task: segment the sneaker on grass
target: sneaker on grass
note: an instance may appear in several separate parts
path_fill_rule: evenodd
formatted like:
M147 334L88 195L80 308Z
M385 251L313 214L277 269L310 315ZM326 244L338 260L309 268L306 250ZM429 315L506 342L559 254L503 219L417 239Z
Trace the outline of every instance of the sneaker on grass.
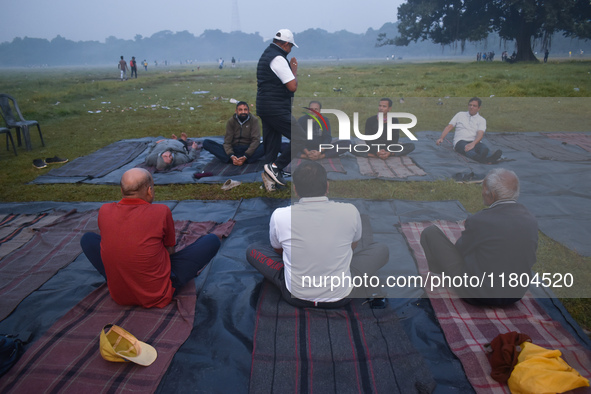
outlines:
M274 164L265 164L264 167L264 172L275 182L280 185L284 186L287 184L286 183L281 173L282 171L277 168Z
M56 156L52 157L54 158L46 158L45 161L48 164L64 163L68 162L68 159L63 159Z
M262 174L262 178L265 189L269 192L274 192L276 189L276 184L264 171Z
M33 162L33 166L38 169L41 169L47 167L47 166L46 162L42 159L34 159Z

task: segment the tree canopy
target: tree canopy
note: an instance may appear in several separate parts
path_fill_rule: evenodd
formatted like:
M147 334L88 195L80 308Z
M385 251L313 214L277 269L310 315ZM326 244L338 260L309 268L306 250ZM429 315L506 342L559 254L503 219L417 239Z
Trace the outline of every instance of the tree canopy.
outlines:
M532 50L532 40L542 39L544 49L550 46L550 38L556 32L561 32L566 36L591 39L591 2L587 0L409 0L398 8L399 36L390 40L384 35L378 36L378 45L392 45L407 46L411 41L428 40L443 45L460 44L463 51L466 41L474 42L485 39L490 33L495 32L504 40L515 40L518 60L533 61L537 60Z

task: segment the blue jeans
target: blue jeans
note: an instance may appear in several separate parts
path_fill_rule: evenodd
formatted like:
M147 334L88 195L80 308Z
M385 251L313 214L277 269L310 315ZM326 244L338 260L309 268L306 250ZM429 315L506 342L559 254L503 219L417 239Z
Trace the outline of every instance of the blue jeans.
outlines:
M471 159L481 163L485 163L489 153L489 149L484 143L480 142L471 150L466 152L464 147L472 141L466 141L462 140L457 142L454 148L455 151Z
M219 238L214 234L207 234L184 248L170 255L171 267L171 279L172 285L175 289L179 289L191 280L196 277L198 273L216 254L221 244ZM106 274L100 251L101 236L97 234L88 232L84 234L81 239L80 244L84 253L96 270L106 279Z
M203 141L203 148L211 153L222 162L227 163L231 163L231 157L227 155L223 147L223 145L215 141L207 139ZM252 155L252 156L247 158L246 163L248 164L253 163L259 160L264 154L264 149L263 144L260 144ZM247 150L250 145L233 145L234 155L238 158L243 156Z

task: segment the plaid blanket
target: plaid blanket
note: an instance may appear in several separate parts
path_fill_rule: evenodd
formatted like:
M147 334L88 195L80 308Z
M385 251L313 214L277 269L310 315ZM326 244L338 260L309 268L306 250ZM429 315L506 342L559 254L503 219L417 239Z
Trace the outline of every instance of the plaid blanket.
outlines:
M189 336L193 327L196 302L195 281L190 281L175 297L172 303L161 309L156 308L150 309L117 305L110 297L106 283L85 298L51 327L45 335L31 347L3 379L0 385L0 392L30 393L49 392L140 392L145 393L154 392L177 350ZM159 354L157 360L147 368L131 363L111 363L102 359L98 350L99 335L103 326L110 323L123 327L139 339L154 346ZM227 237L231 232L235 222L231 220L221 224L212 221L192 222L186 221L175 221L177 247L181 249L206 234L213 233L220 237Z
M192 243L202 236L211 233L217 235L220 239L228 237L232 231L235 224L235 221L231 219L221 224L213 221L193 222L186 220L175 220L175 226L176 236L179 241L177 243L177 249L180 250Z
M531 153L535 158L546 160L569 161L582 161L591 159L589 155L575 153L567 150L560 146L548 143L546 137L534 135L502 133L504 134L487 134L487 138L495 144L503 146L512 149Z
M29 349L25 353L16 365L4 376L0 385L0 393L49 393L66 392L93 393L136 392L147 393L154 392L175 353L189 335L193 327L196 298L194 280L187 284L166 308L145 309L140 307L126 307L118 305L110 298L107 286L104 284L85 298L51 327L46 334ZM117 324L130 332L139 339L154 346L159 354L156 361L147 368L131 363L113 363L103 360L99 352L99 336L103 326L110 323Z
M357 157L357 162L362 175L383 178L404 178L412 176L425 176L426 174L421 168L417 166L413 160L408 156L394 157L392 156L384 160L377 158L367 158Z
M591 352L582 346L557 322L552 320L529 292L520 302L509 307L501 308L487 308L472 306L451 295L447 289L440 289L433 291L426 289L439 322L451 349L461 361L469 381L479 393L487 393L508 392L508 387L495 381L490 377L491 369L485 350L485 345L490 343L498 334L515 331L529 335L535 344L547 348L561 350L564 360L586 378L591 378ZM463 224L444 221L432 221L434 222L402 223L401 229L414 255L420 274L426 276L429 269L420 241L420 233L431 224L439 226L453 243L458 239L463 229Z
M0 217L0 259L4 258L6 255L22 246L32 238L37 230L42 227L50 224L59 219L65 213L59 214L42 213L38 214L10 214Z
M355 392L412 392L416 393L431 392L435 385L430 372L420 354L415 350L392 309L372 310L359 299L355 299L345 307L333 310L326 310L311 308L296 308L283 301L277 288L265 280L258 304L253 348L250 387L250 393L319 392L323 393L334 392L342 393Z
M591 153L591 135L579 133L547 133L546 136L550 138L562 141L564 143L578 146L587 151Z
M104 176L134 160L140 154L145 151L149 143L146 141L128 141L122 140L109 145L87 156L79 157L60 167L50 170L45 176L70 177L75 177L79 176L83 177L98 178Z
M6 255L0 262L0 297L2 301L0 305L0 320L6 318L19 303L26 297L53 276L58 270L72 262L81 252L79 243L80 239L85 232L98 230L97 220L97 211L78 212L74 210L58 217L54 222L39 229L26 244Z

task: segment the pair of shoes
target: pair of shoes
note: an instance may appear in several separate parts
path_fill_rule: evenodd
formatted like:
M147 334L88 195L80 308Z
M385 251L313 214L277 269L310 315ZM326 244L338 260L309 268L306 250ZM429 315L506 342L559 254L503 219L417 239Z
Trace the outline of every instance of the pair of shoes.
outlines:
M467 174L458 173L454 175L454 180L455 178L456 183L473 184L478 184L483 182L485 176L476 174L473 172L471 172Z
M64 163L68 162L68 159L64 159L57 157L59 156L55 156L52 158L46 158L45 161L47 164L51 164Z
M487 158L487 163L494 164L498 162L498 161L502 156L502 151L500 150L496 150L491 156Z
M274 192L276 189L276 183L264 172L263 171L262 176L263 184L265 188L268 192Z
M42 159L34 159L33 162L33 166L38 169L41 169L47 167L47 166L46 162Z
M278 169L275 165L270 163L271 164L265 164L264 167L264 172L276 183L282 186L285 186L286 184L285 180L283 178L282 171Z
M223 190L229 190L240 185L241 183L240 181L236 181L229 179L221 186L222 191Z

